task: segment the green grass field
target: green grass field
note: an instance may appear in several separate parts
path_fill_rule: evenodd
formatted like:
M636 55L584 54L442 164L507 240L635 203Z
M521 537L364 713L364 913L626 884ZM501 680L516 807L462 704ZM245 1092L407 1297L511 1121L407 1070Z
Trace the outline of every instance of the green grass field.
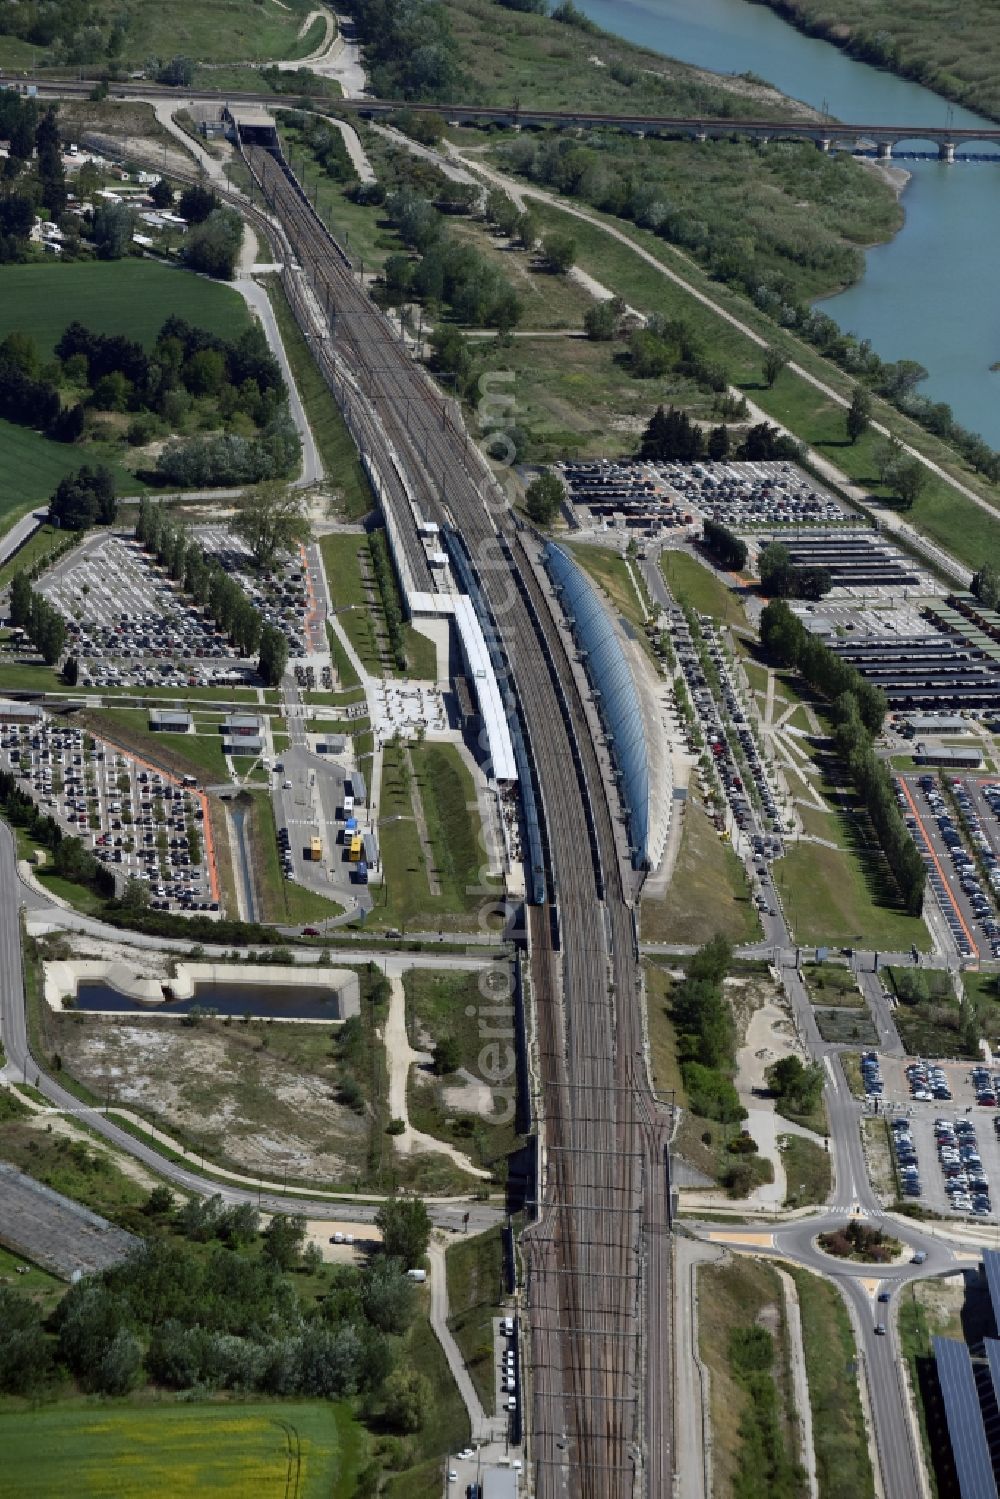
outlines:
M43 358L50 355L66 326L76 318L95 332L107 334L124 334L150 348L165 319L173 313L220 336L232 338L248 327L251 319L243 299L231 287L147 260L14 265L4 268L4 297L0 307L0 339L14 329L32 334Z
M643 895L639 914L642 941L701 943L719 931L736 944L755 940L760 936L760 927L744 871L728 843L721 839L703 808L689 797L679 854L671 882L663 898Z
M70 1494L97 1499L178 1499L184 1495L212 1495L216 1499L245 1499L250 1493L262 1499L349 1499L363 1454L364 1438L347 1405L324 1402L136 1407L109 1404L95 1409L70 1405L0 1416L0 1437L4 1453L4 1491L21 1499L44 1499Z
M774 877L782 896L786 916L797 941L807 945L819 943L844 944L891 951L907 950L913 944L925 951L931 943L924 922L880 901L877 881L873 882L867 860L853 847L833 849L817 844L800 842L789 846L784 857L774 865Z
M119 462L118 450L111 443L89 442L83 445L55 443L36 431L0 420L0 464L3 474L3 484L0 490L0 523L10 523L16 513L49 498L61 479L85 463L104 463L113 470L119 492L138 494L148 487Z
M643 607L624 558L608 549L592 545L572 545L569 550L578 563L597 581L616 609L638 631L642 630L645 619Z
M666 551L661 554L660 565L667 584L678 603L688 605L700 613L707 614L717 621L732 625L745 625L744 610L737 597L716 574L688 553L677 551Z
M195 721L196 732L192 734L151 733L148 728L148 711L140 709L106 708L87 712L87 725L97 734L105 734L124 749L176 773L192 773L203 779L208 777L215 781L227 780L228 776L222 747L223 739L218 727L222 716L218 714L200 714Z
M178 314L220 336L235 337L250 324L245 302L229 287L151 261L127 260L119 262L46 263L4 266L4 296L0 303L0 338L17 329L33 336L43 359L48 359L67 325L76 318L99 333L128 335L149 348L168 315ZM110 443L63 444L50 441L38 432L0 420L0 467L5 477L0 497L0 523L15 510L49 497L61 478L85 462L106 462L114 471L120 493L140 494L147 487L121 463L118 449Z

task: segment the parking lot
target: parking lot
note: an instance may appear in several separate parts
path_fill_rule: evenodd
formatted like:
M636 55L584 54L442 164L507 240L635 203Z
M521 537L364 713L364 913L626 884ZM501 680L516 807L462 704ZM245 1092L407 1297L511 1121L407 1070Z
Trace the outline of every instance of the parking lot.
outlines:
M1000 1098L1000 1070L965 1061L922 1061L888 1056L880 1058L883 1087L879 1106L889 1119L903 1193L934 1212L976 1220L996 1218L996 1194L1000 1180L1000 1112L995 1104L977 1100ZM905 1190L915 1168L919 1191ZM934 1079L938 1080L937 1094L951 1093L951 1098L933 1096Z
M928 880L961 957L1000 956L1000 922L997 918L996 886L1000 884L1000 863L983 830L977 807L963 779L928 774L907 774L896 779L897 801L928 868ZM987 804L987 818L991 825L996 822L996 815ZM996 884L991 887L989 870L995 871Z
M93 537L47 573L37 587L67 621L67 652L80 660L80 685L213 686L240 685L256 680L256 662L241 657L214 623L146 555L134 539L114 534Z
M245 542L223 526L192 527L192 535L202 548L207 559L216 563L238 582L260 613L264 624L280 629L288 641L290 656L303 655L306 650L306 619L312 606L306 572L298 554L283 562L279 561L271 572L262 577L254 568L251 553Z
M789 553L792 565L802 568L821 568L829 574L831 582L830 598L853 594L877 595L881 589L887 597L896 598L901 591L923 585L924 577L913 563L889 542L870 530L841 527L818 529L801 526L792 533L762 535L758 544L762 547L772 540L779 540Z
M785 527L849 522L852 517L841 504L790 463L706 462L693 463L616 460L569 461L555 465L567 488L567 499L583 527L619 526L631 533L653 535L698 523L706 516L741 530L770 526Z
M728 802L735 825L744 836L753 855L758 891L755 899L762 908L770 910L773 897L766 862L782 854L778 794L765 769L759 751L751 713L733 679L712 621L706 616L699 617L700 643L695 640L681 608L674 606L666 610L670 631L693 705L711 755L720 790ZM718 681L718 699L710 683L698 648L699 644Z
M218 884L207 833L204 798L196 790L62 721L45 717L30 725L7 724L0 732L0 766L18 777L18 783L68 835L77 837L114 873L120 889L130 877L147 884L153 909L212 912L219 910Z

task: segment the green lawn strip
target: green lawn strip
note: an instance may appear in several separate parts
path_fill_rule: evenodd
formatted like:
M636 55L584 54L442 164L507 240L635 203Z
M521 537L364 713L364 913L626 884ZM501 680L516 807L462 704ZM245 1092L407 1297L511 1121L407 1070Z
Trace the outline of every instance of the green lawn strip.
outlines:
M449 1324L486 1413L491 1414L495 1408L495 1358L492 1320L500 1314L504 1295L501 1231L499 1226L486 1232L451 1244L445 1253L449 1308Z
M410 757L421 799L434 861L434 870L441 884L442 898L451 909L463 911L484 898L480 873L484 854L482 829L473 778L453 744L425 744L411 746Z
M299 328L278 277L267 276L264 280L296 385L324 466L327 482L335 488L338 500L348 520L358 520L374 508L374 498L354 441L334 398Z
M51 692L61 693L75 697L79 697L79 690L67 688L55 670L41 663L35 664L3 659L0 663L0 691Z
M783 1447L786 1461L796 1462L798 1445L783 1290L774 1267L739 1256L727 1264L699 1266L698 1271L698 1336L700 1356L710 1371L713 1485L715 1493L737 1493L734 1485L750 1461L762 1462L765 1454L747 1438L754 1428L756 1412L754 1398L743 1382L735 1376L730 1357L734 1337L756 1327L765 1327L772 1337L773 1361L770 1371L777 1396L777 1438ZM746 1487L747 1494L765 1493L767 1489ZM775 1454L769 1450L766 1461L772 1462Z
M610 237L597 223L588 223L549 205L532 202L531 209L542 227L570 234L577 243L577 263L634 305L672 317L680 317L703 338L712 355L725 363L733 382L772 417L786 424L802 441L826 454L840 469L875 495L885 494L874 471L872 452L877 435L871 433L854 446L845 442L843 409L787 368L769 390L761 376L762 351L750 339L636 255L630 246ZM766 339L787 349L796 362L841 395L850 396L852 380L809 347L769 322L742 298L650 233L608 218L606 222ZM1000 512L993 518L932 473L925 490L907 518L969 566L977 567L1000 546ZM876 417L901 437L996 506L996 491L964 465L953 451L881 401L876 403Z
M642 633L645 621L644 610L625 559L609 549L593 545L573 544L570 548L571 554L590 575L597 581L618 613L623 616L638 631Z
M381 607L369 605L362 580L360 557L367 552L367 539L363 533L336 533L321 537L320 546L333 605L339 621L364 669L372 675L381 676L389 667L379 647L377 624L381 619Z
M44 523L29 538L11 559L0 568L0 588L5 588L16 572L29 572L35 565L43 562L53 551L62 546L66 539L66 532ZM11 522L20 517L9 516Z
M326 629L333 666L340 688L346 690L361 686L361 680L346 651L331 625L327 622Z
M404 977L410 1044L417 1050L431 1049L436 1041L454 1041L459 1064L457 1070L438 1079L432 1072L413 1069L409 1081L408 1102L411 1121L416 1129L455 1145L477 1165L494 1172L501 1180L505 1177L505 1160L519 1142L513 1119L516 1086L513 1008L505 1015L498 1013L505 1002L494 999L478 973L457 974L420 969L409 971ZM451 1090L460 1090L469 1079L489 1084L489 1111L485 1116L475 1109L447 1099ZM487 1030L492 1040L484 1039Z
M294 1474L296 1499L350 1499L367 1443L348 1402L173 1403L161 1400L155 1404L102 1403L98 1408L80 1400L37 1410L0 1414L7 1479L11 1492L32 1499L67 1493L123 1499L142 1493L150 1499L167 1499L182 1494L285 1496L290 1474Z
M87 441L76 445L54 442L32 429L0 420L0 459L3 465L4 482L0 505L0 523L6 529L24 508L49 499L61 479L84 464L104 464L112 470L119 492L135 494L146 492L149 487L121 462L121 448L104 441Z
M222 714L203 713L195 717L195 734L150 732L148 728L148 713L142 709L103 708L86 710L81 716L81 722L98 736L104 735L127 751L177 774L193 773L201 780L225 781L229 779L222 748L223 738L219 730Z
M855 945L867 949L902 951L914 945L926 951L930 945L929 933L920 919L878 902L883 898L880 884L874 887L867 859L854 847L831 849L816 843L799 842L788 845L785 855L774 864L774 879L780 890L785 913L799 944Z
M837 1290L831 1283L800 1268L788 1266L797 1286L808 1381L820 1499L874 1499L875 1488L858 1386L858 1356L848 1313Z
M188 703L213 703L221 709L227 709L233 704L251 704L263 715L275 715L281 710L271 702L260 703L258 690L253 688L223 687L185 687L180 688L172 687L145 687L130 689L100 688L101 703L109 707L121 706L116 699L141 704L146 702L176 704L182 706Z
M665 579L676 601L694 608L699 613L709 615L716 621L731 625L746 625L745 613L738 598L716 574L689 553L667 550L661 554L660 565Z
M832 1179L830 1155L823 1146L796 1134L778 1134L786 1180L785 1206L796 1207L825 1203L831 1189Z
M664 897L643 896L640 907L640 933L643 942L679 942L700 944L719 931L736 944L758 939L761 926L751 898L747 875L728 842L722 840L704 809L689 793L683 814L685 818L676 868Z
M404 642L407 664L406 676L412 680L434 682L438 679L437 660L437 649L434 641L423 634L411 624L407 623L403 627Z

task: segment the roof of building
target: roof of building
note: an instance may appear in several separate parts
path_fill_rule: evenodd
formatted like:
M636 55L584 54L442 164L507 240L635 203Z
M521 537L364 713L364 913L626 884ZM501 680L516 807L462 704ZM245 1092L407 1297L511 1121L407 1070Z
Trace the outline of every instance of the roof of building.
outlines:
M650 824L650 774L644 715L633 673L613 624L589 578L563 549L550 542L545 549L546 562L557 585L561 590L564 610L571 620L577 645L586 654L586 667L591 683L600 697L600 710L611 737L616 761L622 780L622 793L629 817L629 831L635 859L641 864L648 857Z
M986 1435L975 1374L968 1348L963 1342L934 1336L933 1347L961 1499L998 1499L989 1445Z
M945 746L924 742L916 744L916 752L914 757L918 762L922 759L944 765L953 764L980 766L983 758L981 751L973 746Z
M918 732L946 732L950 733L969 732L969 724L965 719L959 716L945 715L912 715L907 720L911 728Z
M454 598L454 614L470 684L476 696L487 739L491 776L498 781L516 781L518 777L506 709L482 630L471 597L463 594Z
M193 722L192 715L188 712L183 710L150 708L148 714L148 720L151 725L167 723L184 723L186 727L190 727Z
M222 723L223 730L260 732L262 727L261 719L258 715L245 713L233 713L226 716Z
M264 750L264 740L258 735L238 735L234 737L228 737L223 740L223 749L225 753L258 754Z

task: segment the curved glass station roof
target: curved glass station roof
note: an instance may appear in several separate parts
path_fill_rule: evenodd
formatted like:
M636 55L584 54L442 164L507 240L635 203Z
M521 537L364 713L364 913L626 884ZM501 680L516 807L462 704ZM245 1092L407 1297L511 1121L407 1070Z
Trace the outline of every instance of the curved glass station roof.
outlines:
M650 780L648 753L643 716L634 677L611 619L588 577L563 549L553 543L546 544L545 557L550 575L560 592L564 611L571 621L576 644L585 657L585 666L592 686L599 695L599 708L612 745L628 819L633 863L640 868L648 863Z

